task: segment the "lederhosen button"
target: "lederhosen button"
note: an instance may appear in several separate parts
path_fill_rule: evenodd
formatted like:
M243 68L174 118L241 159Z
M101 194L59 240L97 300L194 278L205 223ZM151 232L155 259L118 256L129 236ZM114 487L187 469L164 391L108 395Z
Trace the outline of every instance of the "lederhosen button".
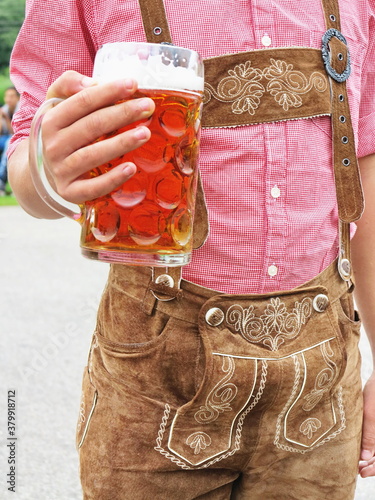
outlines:
M313 300L313 307L316 311L320 313L325 311L327 308L329 304L329 298L324 294L318 294Z
M224 312L219 308L212 308L207 311L207 312L205 316L205 319L207 323L211 326L215 327L220 325L224 320Z

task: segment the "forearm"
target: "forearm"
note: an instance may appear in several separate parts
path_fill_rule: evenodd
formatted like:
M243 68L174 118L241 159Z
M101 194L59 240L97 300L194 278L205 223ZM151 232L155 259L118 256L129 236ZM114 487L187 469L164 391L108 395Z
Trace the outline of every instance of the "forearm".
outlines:
M37 218L52 219L60 218L62 216L49 208L40 197L36 191L30 173L28 158L28 153L29 139L24 139L17 147L8 162L8 177L13 191L18 201L24 210L31 215Z
M358 226L357 231L352 241L352 254L354 274L356 286L355 291L356 302L363 321L364 327L369 339L372 350L374 362L375 362L375 195L375 155L371 155L360 160L360 167L365 199L365 210L363 216L358 222Z

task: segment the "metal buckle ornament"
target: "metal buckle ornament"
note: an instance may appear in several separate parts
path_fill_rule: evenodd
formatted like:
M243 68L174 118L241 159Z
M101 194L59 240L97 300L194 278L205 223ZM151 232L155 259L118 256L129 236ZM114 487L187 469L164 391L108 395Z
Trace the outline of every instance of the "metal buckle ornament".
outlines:
M341 83L347 80L351 73L350 54L347 43L346 39L342 33L338 29L332 28L327 30L324 34L322 38L322 56L325 68L330 77L336 81ZM331 65L329 44L330 40L335 37L336 38L345 44L347 49L347 62L345 70L341 73L338 73Z

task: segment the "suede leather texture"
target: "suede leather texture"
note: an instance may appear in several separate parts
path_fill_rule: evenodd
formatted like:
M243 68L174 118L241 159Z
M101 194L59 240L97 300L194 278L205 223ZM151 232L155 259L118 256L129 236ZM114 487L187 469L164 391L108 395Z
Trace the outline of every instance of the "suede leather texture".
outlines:
M226 295L182 281L180 295L169 302L150 301L152 277L150 269L113 265L99 311L97 328L94 334L87 366L84 371L82 400L77 430L77 445L80 457L81 481L85 500L206 499L352 499L355 487L361 431L361 400L360 360L357 346L360 326L347 285L338 276L335 263L309 283L292 291L267 295ZM215 308L214 321L222 320L218 326L210 326L207 319Z

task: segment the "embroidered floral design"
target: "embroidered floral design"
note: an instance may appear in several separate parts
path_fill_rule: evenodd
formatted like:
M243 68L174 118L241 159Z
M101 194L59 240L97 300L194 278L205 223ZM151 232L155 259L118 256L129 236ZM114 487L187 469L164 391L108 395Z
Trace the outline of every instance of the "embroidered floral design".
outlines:
M263 71L265 78L270 81L267 85L267 91L269 91L279 105L287 112L291 106L295 108L302 106L303 103L301 95L306 94L313 88L319 92L324 92L327 88L327 80L320 72L315 72L310 75L309 79L301 72L293 69L293 65L280 60L270 59L271 65Z
M307 438L311 440L312 439L314 434L321 428L321 421L315 418L309 418L302 423L299 430L303 435L307 436Z
M235 331L240 333L243 338L249 342L254 343L260 343L267 347L272 351L277 351L280 346L287 340L292 340L297 337L300 332L302 327L306 322L312 313L312 299L307 297L300 302L296 301L292 312L287 311L285 303L278 298L271 298L266 307L263 314L259 316L255 314L253 304L246 309L237 304L230 307L226 314L226 321L228 325L234 326Z
M326 393L330 390L336 378L338 370L337 371L337 366L332 359L334 355L334 353L329 343L326 343L319 346L323 357L327 365L327 367L320 371L316 377L314 389L304 397L305 402L302 408L306 411L311 411L320 401L324 395Z
M256 68L251 68L251 60L243 64L236 65L234 69L228 71L229 76L222 79L218 84L217 91L208 83L205 84L204 102L208 102L212 95L218 100L222 102L232 102L232 112L235 114L241 114L247 112L253 116L256 110L259 106L262 97L265 91L265 86L260 82L263 76L261 70Z
M204 92L203 103L208 103L213 97L222 102L232 103L232 113L237 114L247 113L254 115L260 104L262 98L266 92L270 93L278 104L287 112L290 108L297 108L303 105L302 96L314 89L321 94L328 89L328 78L322 73L315 71L308 78L300 71L294 69L293 65L281 60L271 58L269 66L262 70L252 67L250 60L244 63L237 65L232 69L228 70L228 75L219 82L216 89L210 84L206 82Z
M230 404L236 397L238 390L235 384L229 382L235 371L235 364L233 358L229 356L223 358L222 372L226 373L224 378L220 380L209 394L206 400L206 405L201 407L194 415L195 420L199 423L210 423L216 420L220 414L228 411L232 411Z
M212 441L209 435L203 432L195 432L188 437L186 441L186 444L190 446L194 450L194 454L196 455L200 454L201 451L204 450L211 445Z

